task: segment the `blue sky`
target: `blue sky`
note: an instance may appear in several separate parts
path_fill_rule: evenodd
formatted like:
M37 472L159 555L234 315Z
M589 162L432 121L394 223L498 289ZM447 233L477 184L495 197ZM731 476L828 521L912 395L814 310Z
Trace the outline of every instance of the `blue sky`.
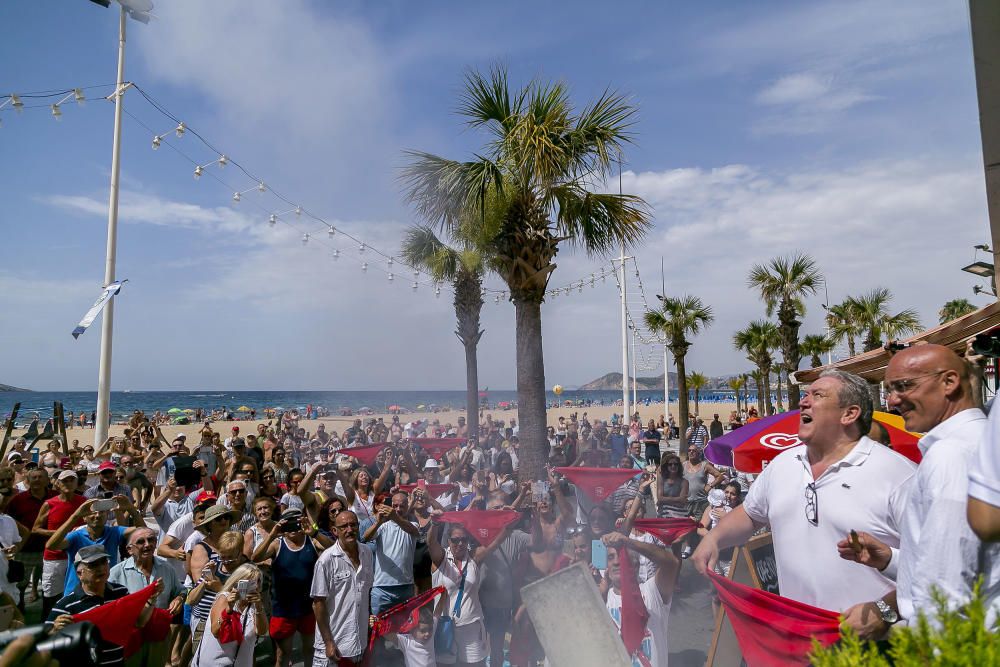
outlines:
M610 13L599 3L456 3L162 0L148 26L130 22L126 76L225 153L308 210L391 254L412 219L396 180L405 148L464 158L482 144L483 136L465 129L453 111L465 71L507 64L514 81L564 79L580 106L610 87L631 96L640 113L622 184L651 203L656 225L635 254L649 300L657 290L662 256L668 293L695 293L714 307L717 321L694 341L687 368L713 374L741 371L750 366L730 345L732 333L764 311L744 282L752 263L800 250L811 252L828 278L831 301L881 285L893 290L896 308L915 307L929 326L943 302L961 296L985 305L960 267L973 259L972 246L989 240L966 2L881 2L633 3ZM124 126L118 276L131 280L117 301L113 385L117 389L402 389L463 387L465 360L455 337L451 301L424 286L412 293L406 271L390 284L378 258L301 220L268 228L267 215L290 208L267 195L249 193L236 205L231 193L254 185L231 166L195 181L192 164L168 146L151 151L152 134L171 130L173 123L130 90ZM85 107L67 102L57 123L47 108L0 112L0 185L4 242L0 305L6 314L0 382L39 389L91 389L96 386L99 326L76 341L68 334L98 293L103 277L112 120L107 87L89 90ZM6 37L0 43L0 95L114 83L117 14L85 0L9 0L0 6ZM620 367L618 294L612 280L543 307L547 382L573 386ZM487 301L479 376L483 386L514 387L513 306ZM565 250L558 258L555 286L588 276L606 261ZM170 133L166 141L202 164L219 157L189 134L179 141ZM803 333L821 332L821 297L810 300ZM643 304L636 289L629 308L638 318ZM304 248L299 239L307 229L315 238ZM641 358L660 358L640 344Z

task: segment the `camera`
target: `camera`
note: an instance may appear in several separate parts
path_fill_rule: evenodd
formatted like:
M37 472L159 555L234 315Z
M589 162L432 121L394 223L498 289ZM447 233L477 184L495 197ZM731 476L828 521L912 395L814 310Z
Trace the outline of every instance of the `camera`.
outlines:
M64 665L74 664L78 667L95 667L100 664L99 648L101 641L100 630L93 624L87 621L67 626L60 631L48 634L44 625L37 625L0 632L0 651L4 650L14 640L25 635L32 635L36 641L35 652L48 651L55 660Z
M991 332L977 335L973 341L972 346L972 351L979 355L996 358L1000 356L1000 335Z

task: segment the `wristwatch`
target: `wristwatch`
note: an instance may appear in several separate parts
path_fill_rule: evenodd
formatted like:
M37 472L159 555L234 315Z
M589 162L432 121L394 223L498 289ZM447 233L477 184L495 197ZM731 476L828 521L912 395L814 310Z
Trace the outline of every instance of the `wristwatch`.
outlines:
M883 621L888 625L892 625L900 620L897 611L881 599L877 599L874 603L880 614Z

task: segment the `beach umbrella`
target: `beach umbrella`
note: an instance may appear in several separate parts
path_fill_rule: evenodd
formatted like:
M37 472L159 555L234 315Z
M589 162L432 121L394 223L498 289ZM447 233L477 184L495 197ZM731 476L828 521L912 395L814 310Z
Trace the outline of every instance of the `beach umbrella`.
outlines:
M783 451L802 443L798 436L799 420L799 411L795 410L766 417L730 432L709 442L705 450L705 457L714 464L735 468L744 473L760 473L765 463L770 461ZM873 418L882 424L889 433L892 449L918 464L921 457L916 443L920 436L904 429L898 416L876 411Z
M244 405L239 407L238 407L236 411L239 412L250 412L251 410L250 408Z
M416 406L417 411L418 410L422 410L425 409L426 406L424 404L420 404Z
M166 412L169 414L183 414L184 412L182 409L175 407L171 408Z
M397 412L401 410L400 406L396 405L390 405L392 406L388 406L388 411L393 412Z
M194 414L195 412L195 410L191 409L185 409L182 411L186 414Z

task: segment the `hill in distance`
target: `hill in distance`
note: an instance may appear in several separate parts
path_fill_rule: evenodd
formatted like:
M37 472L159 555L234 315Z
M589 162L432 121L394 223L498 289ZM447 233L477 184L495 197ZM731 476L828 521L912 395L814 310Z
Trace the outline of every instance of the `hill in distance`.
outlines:
M612 372L578 387L579 390L616 390L622 387L622 372ZM663 374L657 376L647 377L636 377L636 385L638 389L647 390L663 390ZM706 390L723 389L728 389L726 383L733 376L709 377L709 384ZM676 389L678 380L676 373L670 372L669 379L671 388ZM629 380L631 387L631 376Z
M26 392L31 390L11 386L2 384L0 384L0 392Z

